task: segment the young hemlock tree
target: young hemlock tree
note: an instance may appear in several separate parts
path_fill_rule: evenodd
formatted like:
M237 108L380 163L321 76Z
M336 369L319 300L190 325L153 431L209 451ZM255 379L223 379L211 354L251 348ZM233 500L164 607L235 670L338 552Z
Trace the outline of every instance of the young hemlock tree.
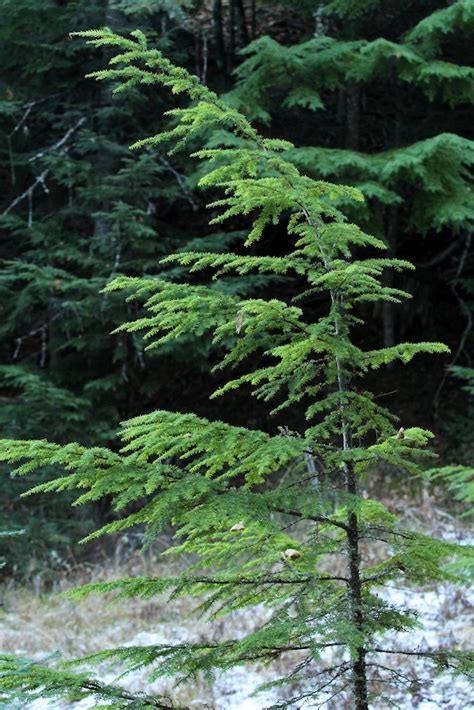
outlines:
M396 659L404 654L430 659L438 672L469 673L473 655L459 650L415 650L394 642L393 636L417 625L415 614L386 602L378 592L380 587L401 576L407 584L463 578L443 569L446 559L471 555L471 551L403 528L379 501L366 498L361 481L382 465L417 476L432 433L421 428L397 429L393 417L363 386L364 374L398 359L407 364L417 354L446 352L441 343L406 343L367 352L358 347L353 330L362 326L359 304L397 301L408 294L381 284L383 270L411 268L409 263L375 254L386 245L347 221L340 206L364 199L358 189L310 179L284 157L291 143L262 137L242 114L227 105L186 71L173 65L136 30L130 40L105 30L82 33L94 46L117 48L109 69L95 73L97 79L121 82L116 92L140 85L161 85L191 97L192 106L172 110L173 129L138 142L135 147L172 143L172 153L209 130L222 127L241 139L241 146L198 151L207 168L200 184L222 194L210 203L217 223L243 214L252 218L247 247L260 240L267 225L282 222L294 244L289 254L278 257L199 252L179 253L165 260L195 271L211 269L215 274L215 285L204 286L154 278L116 278L105 291L125 290L145 301L145 317L119 327L120 333L143 331L153 349L190 334L207 334L222 357L215 368L236 367L240 372L212 395L219 396L243 386L281 415L294 409L303 412L308 424L300 432L268 424L267 431L244 428L175 411L157 411L125 421L120 436L124 443L121 452L41 441L1 441L0 458L18 466L21 475L45 466L59 467L65 473L31 492L77 491L77 505L109 496L119 517L89 537L143 526L150 544L163 529L174 527L177 542L167 553L185 559L185 571L170 578L132 578L80 587L74 595L114 592L120 596L189 595L198 597L197 610L212 619L244 608L267 607L266 619L238 638L110 649L78 662L122 664L126 672L146 666L153 676L175 675L188 680L252 662L271 663L284 655L288 672L267 685L281 687L275 708L350 696L351 708L365 710L376 695L390 696L385 689L412 681L397 670ZM0 691L5 698L63 697L70 692L99 697L116 707L174 707L170 700L131 693L63 667L4 657L0 673ZM289 303L279 299L241 298L221 287L220 274L293 274L306 283ZM327 311L314 321L305 316L305 300L315 293L326 299ZM376 565L368 557L376 547L380 552ZM251 364L249 373L240 374L247 358Z

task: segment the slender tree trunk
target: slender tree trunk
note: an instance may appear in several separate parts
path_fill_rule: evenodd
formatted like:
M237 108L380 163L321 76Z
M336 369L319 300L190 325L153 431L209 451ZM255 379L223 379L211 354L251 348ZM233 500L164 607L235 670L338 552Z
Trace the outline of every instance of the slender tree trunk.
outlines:
M230 47L230 67L232 68L234 64L236 47L235 29L236 11L235 0L230 0L230 17L229 21Z
M358 631L363 631L363 617L360 570L359 531L358 521L356 513L352 512L348 516L347 546L348 552L349 594L349 602L351 622ZM367 668L366 661L366 650L363 645L356 649L355 657L352 662L352 685L355 702L355 710L368 710ZM346 470L347 482L347 491L352 495L357 495L357 487L355 474L352 466L348 465Z
M250 39L245 16L245 9L243 4L243 0L235 0L235 13L239 35L240 42L241 46L245 46L249 43Z
M112 173L116 164L116 158L111 152L106 149L101 149L96 158L96 174L99 176L106 176ZM120 12L112 8L110 0L106 0L104 7L104 25L116 31L118 25L123 19ZM109 234L110 224L106 217L102 216L97 216L94 221L94 236L99 244L103 244L107 234ZM101 85L99 90L98 107L103 108L111 106L113 102L113 87L111 82L100 82ZM107 135L113 125L113 120L110 116L101 119L100 131L103 135ZM108 212L111 206L109 200L105 197L99 210L104 213ZM112 49L106 49L103 53L104 59L107 61L113 54Z
M338 90L337 103L337 122L338 142L341 147L345 146L346 134L346 91L344 86L340 86Z
M256 32L256 0L252 0L251 5L251 38L255 40Z
M350 82L346 89L346 129L345 148L351 150L359 150L360 121L360 88L358 84L354 82Z
M352 511L348 513L347 524L347 552L348 574L348 609L350 620L355 629L362 634L364 629L364 615L362 605L360 570L361 563L359 545L360 535L357 514ZM369 710L368 700L366 650L363 644L356 648L355 653L351 666L352 677L351 679L354 698L354 710ZM344 405L340 403L340 410L342 437L342 448L345 452L350 449L352 444L350 428L346 418ZM346 490L350 496L357 496L357 480L353 465L347 462L344 467ZM336 360L337 381L338 392L342 395L347 389L343 366L338 356ZM342 303L336 294L331 293L331 297L335 315L335 331L337 336L340 331L339 322L342 310Z
M390 302L383 302L383 341L384 347L391 347L395 345L395 315L394 304ZM386 233L388 246L387 255L388 258L395 258L397 251L397 238L399 219L398 207L390 207L387 223L387 229ZM389 287L393 287L394 283L394 273L393 269L387 269L384 273L382 281L384 286Z
M223 23L222 0L214 0L213 10L214 38L218 58L217 60L222 70L227 73L227 61L224 37Z
M391 258L395 258L397 254L397 246L399 227L399 212L398 207L394 206L388 209L388 216L386 230L386 236L388 247L387 257ZM394 304L386 301L383 305L383 339L384 347L391 347L395 345L395 313ZM394 121L392 143L392 147L398 148L401 143L401 103L400 90L396 80L393 89L393 95L395 99ZM393 287L394 283L394 273L393 269L387 269L382 280L383 285L389 287ZM389 370L394 366L390 363Z
M59 356L61 341L58 337L56 325L57 316L60 307L57 296L50 291L49 302L49 313L50 315L47 328L48 330L48 343L47 341L49 357L48 367L53 372L58 369L59 361L60 357Z

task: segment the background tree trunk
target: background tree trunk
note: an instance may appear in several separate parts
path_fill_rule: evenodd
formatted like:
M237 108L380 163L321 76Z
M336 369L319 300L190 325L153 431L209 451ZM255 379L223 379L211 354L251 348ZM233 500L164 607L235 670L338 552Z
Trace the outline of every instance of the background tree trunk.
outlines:
M236 14L236 9L235 0L230 0L230 14L229 23L230 45L230 67L232 68L234 64L235 59L236 45L235 26Z
M388 247L387 258L396 258L398 249L399 215L399 210L397 206L393 206L388 209L388 216L386 230L386 239ZM396 318L394 304L386 301L383 305L383 341L384 347L392 347L395 343ZM400 90L397 82L395 79L393 89L393 95L395 99L394 122L393 129L392 148L398 148L401 144L401 107ZM393 287L394 283L394 273L393 269L388 269L385 273L382 282L384 286ZM389 365L390 370L393 365Z
M354 82L350 82L347 86L346 91L346 128L345 147L350 150L358 150L360 141L359 137L360 113L360 88L358 84Z
M256 19L257 21L256 12L256 0L252 0L251 5L251 36L252 40L255 39L256 33Z
M399 214L397 206L389 209L387 224L386 235L388 247L386 255L387 258L395 258L397 251L397 237L399 221ZM395 315L394 304L390 302L383 302L383 343L384 347L392 347L395 343ZM394 273L393 269L387 269L383 276L383 285L387 287L394 287Z
M217 55L217 63L224 72L227 73L227 61L223 27L223 17L222 0L214 0L213 11L213 21L214 39Z
M106 148L102 148L98 153L96 159L96 164L97 176L106 176L112 174L117 163L116 157ZM111 0L105 0L104 9L104 25L115 31L123 24L123 17L121 13L112 7ZM102 246L110 228L110 222L105 216L101 215L94 218L94 232L95 241ZM99 90L98 105L99 108L105 108L113 105L113 87L110 82L101 82ZM100 116L100 121L99 132L103 135L109 135L113 127L113 119L109 113L106 118ZM111 203L106 197L102 202L99 210L103 213L110 211ZM109 47L103 51L104 64L114 55Z
M241 47L245 46L249 43L250 39L246 21L245 13L245 9L243 4L243 0L235 0L235 5L236 17L235 17L237 24L239 34L239 38Z

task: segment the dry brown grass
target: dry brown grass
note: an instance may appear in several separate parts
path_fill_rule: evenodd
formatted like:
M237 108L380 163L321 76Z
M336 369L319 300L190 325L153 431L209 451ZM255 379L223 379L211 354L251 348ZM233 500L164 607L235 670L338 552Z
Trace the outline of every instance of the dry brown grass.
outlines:
M156 558L146 557L137 552L132 558L122 562L113 557L100 564L82 564L75 567L56 584L52 591L36 593L33 588L19 587L12 582L4 586L2 609L0 613L0 646L3 652L22 653L31 655L48 653L59 649L66 657L73 657L98 650L103 647L122 644L141 631L150 631L164 624L182 621L189 608L189 603L179 599L170 606L165 598L124 600L115 603L111 597L90 595L80 600L71 600L61 594L83 584L111 581L125 577L148 575L159 577L173 573L171 565Z

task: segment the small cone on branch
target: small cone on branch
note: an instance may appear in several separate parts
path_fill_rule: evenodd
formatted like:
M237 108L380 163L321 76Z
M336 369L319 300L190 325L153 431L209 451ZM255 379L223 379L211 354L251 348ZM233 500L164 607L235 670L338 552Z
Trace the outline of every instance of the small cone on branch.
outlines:
M244 530L245 528L243 521L240 521L232 526L230 529L231 532Z
M297 550L290 548L288 548L284 551L283 556L287 559L297 559L301 557L301 553Z

